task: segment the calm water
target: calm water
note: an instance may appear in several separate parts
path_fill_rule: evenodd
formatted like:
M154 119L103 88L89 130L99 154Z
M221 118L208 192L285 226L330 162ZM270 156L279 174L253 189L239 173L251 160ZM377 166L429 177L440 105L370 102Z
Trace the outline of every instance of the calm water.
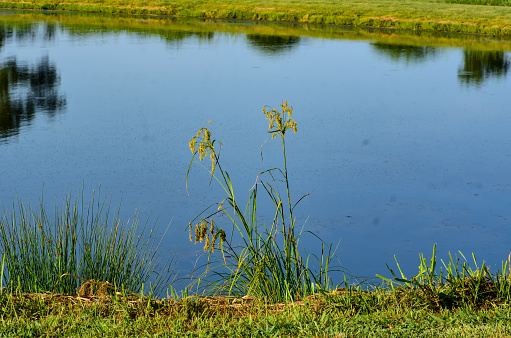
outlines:
M259 171L280 164L279 143L267 142L263 148L265 164L261 164L260 147L267 137L267 123L260 111L265 104L276 108L283 99L293 105L299 132L287 137L291 187L294 198L310 193L297 210L298 224L339 245L338 257L343 266L358 276L388 275L385 263L393 264L395 254L406 273L415 274L420 252L430 255L434 243L438 243L438 258L446 258L449 251L475 255L493 266L508 258L511 222L511 58L509 41L492 42L480 37L432 35L305 26L223 22L184 22L165 19L100 17L3 12L0 18L0 202L8 209L16 197L37 204L43 190L47 205L60 204L67 193L77 194L83 186L88 199L100 185L102 194L117 203L122 199L122 213L127 219L137 207L164 227L172 220L163 255L174 249L178 254L177 271L185 274L194 265L199 248L189 243L185 227L206 206L223 198L217 186L208 187L208 174L197 165L191 172L189 196L185 189L185 176L191 156L187 141L211 119L213 136L223 142L222 162L231 174L240 197L247 197ZM304 243L312 253L317 252L311 243Z

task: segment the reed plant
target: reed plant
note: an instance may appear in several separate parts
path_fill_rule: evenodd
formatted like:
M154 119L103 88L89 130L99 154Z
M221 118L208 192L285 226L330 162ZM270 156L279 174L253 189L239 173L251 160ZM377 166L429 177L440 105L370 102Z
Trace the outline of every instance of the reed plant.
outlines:
M207 169L226 194L225 199L208 207L189 224L190 240L196 243L204 242L204 249L208 255L206 271L197 281L205 283L205 291L217 295L254 296L271 302L292 301L314 293L318 290L330 287L329 269L334 255L331 245L327 246L323 241L320 256L303 255L300 250L300 242L303 235L307 233L315 237L314 233L303 231L297 232L294 211L297 205L306 195L294 202L291 197L287 165L285 135L290 130L297 132L296 122L291 117L293 109L286 101L281 103L281 111L263 106L263 113L270 122L268 132L271 138L282 142L283 168L273 168L260 172L244 208L236 194L229 174L220 164L220 150L222 145L219 141L211 139L211 131L206 127L201 129L191 140L189 145L193 155L187 174L187 184L191 166L197 157L201 161L209 156L211 167ZM266 219L272 220L269 224L263 223L258 212L258 203L260 189L271 202L272 209ZM228 220L226 227L217 225L217 220ZM229 239L225 233L230 233ZM317 264L313 268L313 261Z
M82 190L80 197L74 200L69 194L60 208L56 207L53 215L48 214L42 198L38 209L17 199L14 203L11 211L4 209L0 221L0 252L3 258L2 265L2 284L11 292L53 292L63 294L76 294L82 282L97 281L106 282L115 289L136 292L142 292L145 283L151 283L145 287L158 294L170 282L172 257L161 260L156 254L163 238L156 239L157 223L148 228L148 220L144 223L140 222L139 212L136 211L132 220L124 221L120 219L120 207L112 210L111 201L101 200L99 194L93 193L92 201L88 204L84 203Z

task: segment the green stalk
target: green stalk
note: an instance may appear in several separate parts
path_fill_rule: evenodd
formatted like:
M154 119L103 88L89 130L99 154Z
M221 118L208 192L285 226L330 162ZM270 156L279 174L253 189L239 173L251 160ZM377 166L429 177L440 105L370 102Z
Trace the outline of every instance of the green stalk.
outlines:
M0 219L0 251L7 262L6 277L6 284L10 292L17 290L21 292L56 292L68 294L76 293L79 281L71 277L61 278L65 275L100 281L109 281L135 292L140 288L140 284L149 280L156 270L157 265L154 259L160 243L154 246L153 227L147 236L144 230L147 224L142 228L138 227L138 215L131 226L120 220L119 210L111 223L108 215L110 206L106 209L98 201L98 209L95 204L95 195L87 210L83 206L83 199L73 203L69 195L60 209L56 206L53 220L47 216L46 209L41 199L38 210L32 209L31 205L26 206L18 199L17 209L14 204L10 214L4 211L4 215ZM156 286L155 291L159 291L170 278L168 271L171 261L170 256L161 267L163 271L155 278ZM3 284L4 274L0 276Z
M289 128L296 132L296 123L288 117L293 109L282 103L282 113L274 110L265 114L278 124L278 128L268 131L274 136L281 134L284 169L274 168L261 172L258 176L269 175L270 182L259 179L250 196L244 212L242 211L234 193L234 189L228 173L221 166L215 144L219 142L210 138L211 134L207 128L201 128L189 143L193 154L186 177L187 182L191 166L198 153L199 160L211 156L216 164L216 173L210 172L225 192L229 208L223 207L223 203L212 204L196 217L191 223L199 222L195 225L196 241L206 241L206 248L209 252L205 271L193 282L197 284L210 272L211 276L203 291L214 294L222 294L243 296L249 294L271 301L277 302L302 297L315 290L316 286L326 287L331 256L325 257L323 250L321 257L318 261L320 265L319 274L309 267L309 256L307 256L305 265L298 249L298 240L302 233L296 235L288 174L285 139L285 130ZM220 214L226 215L231 223L231 239L218 243L219 255L218 260L213 260L214 247L208 246L211 238L216 238L218 231L225 231L218 227L207 228L214 217ZM270 226L257 224L257 190L259 185L263 187L275 208ZM286 187L287 203L284 202L278 188L279 182L274 175L274 170L284 177ZM232 240L232 235L237 232L241 238L241 245L235 245ZM287 228L287 213L291 219ZM208 210L213 207L218 209L212 212ZM295 205L302 200L306 196L302 196ZM282 231L280 231L280 223L282 221ZM215 266L215 261L220 264Z

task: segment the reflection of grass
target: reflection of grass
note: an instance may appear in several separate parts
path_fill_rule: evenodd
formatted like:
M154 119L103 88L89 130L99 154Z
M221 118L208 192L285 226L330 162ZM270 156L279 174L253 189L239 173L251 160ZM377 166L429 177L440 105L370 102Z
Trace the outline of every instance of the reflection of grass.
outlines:
M392 28L432 31L440 31L493 34L511 34L511 10L508 0L493 0L493 2L507 6L490 6L468 5L447 3L441 0L402 0L337 0L333 1L315 0L296 2L281 0L247 1L234 0L188 1L165 1L108 0L103 2L95 1L71 0L63 2L55 0L35 0L30 2L0 2L2 8L15 8L112 13L169 15L191 17L278 21ZM475 3L480 0L465 0Z
M202 40L207 40L213 37L214 33L241 34L253 35L266 36L275 36L287 40L297 37L303 36L334 39L369 40L383 44L438 47L460 47L472 50L489 51L511 51L511 40L506 37L494 37L490 39L484 36L451 34L428 32L400 31L387 29L373 29L351 28L323 25L296 24L269 22L265 23L253 22L240 25L235 25L219 20L206 20L206 24L199 24L205 21L182 18L160 18L144 17L143 21L136 17L110 16L105 15L99 16L92 14L71 14L19 13L15 16L2 16L2 22L8 26L15 27L26 26L27 22L40 21L51 23L57 23L69 33L84 36L101 32L129 32L133 34L154 35L160 37L170 44L178 44L186 39L194 38Z

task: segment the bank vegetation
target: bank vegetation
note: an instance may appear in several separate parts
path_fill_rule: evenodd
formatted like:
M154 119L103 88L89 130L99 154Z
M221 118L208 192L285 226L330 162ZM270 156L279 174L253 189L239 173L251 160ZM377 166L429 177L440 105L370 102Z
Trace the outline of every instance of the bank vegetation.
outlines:
M205 18L304 23L330 25L344 25L364 27L387 28L422 31L479 34L502 36L511 34L511 1L507 0L367 0L360 1L352 0L309 0L305 1L275 0L254 1L248 0L213 0L203 1L163 0L159 1L151 0L37 0L29 1L1 0L0 8L55 11L68 11L136 15L148 15Z

